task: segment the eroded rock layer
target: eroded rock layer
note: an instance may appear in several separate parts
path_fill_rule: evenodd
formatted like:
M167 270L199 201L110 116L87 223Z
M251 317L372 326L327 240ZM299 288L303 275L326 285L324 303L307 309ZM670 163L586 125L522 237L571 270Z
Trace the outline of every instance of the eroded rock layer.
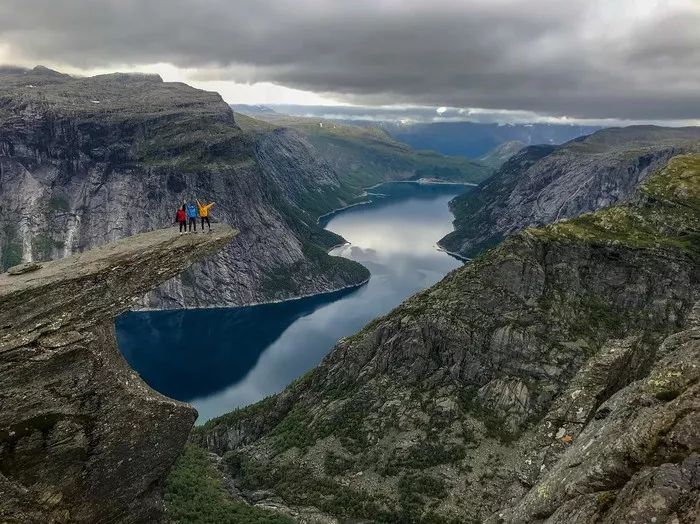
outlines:
M228 226L218 225L210 235L180 236L173 230L160 230L123 239L82 254L47 263L19 275L0 274L0 521L33 522L151 522L160 518L162 482L181 451L197 414L193 408L165 397L149 388L127 365L116 346L113 317L132 306L133 300L200 260L224 248L237 232Z

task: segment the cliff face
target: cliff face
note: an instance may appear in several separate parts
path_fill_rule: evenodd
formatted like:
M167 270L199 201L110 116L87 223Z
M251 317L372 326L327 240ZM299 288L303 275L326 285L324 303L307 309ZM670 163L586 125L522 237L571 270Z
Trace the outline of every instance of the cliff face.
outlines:
M439 241L441 247L466 257L473 257L488 247L495 245L506 236L530 226L541 226L605 207L632 197L638 185L675 155L700 150L700 128L661 128L650 126L634 126L625 128L601 130L589 136L579 138L560 146L533 146L522 150L507 161L493 177L482 183L477 190L457 197L450 204L455 217L455 230Z
M700 157L680 156L644 184L631 202L543 228L524 230L369 325L357 335L340 341L319 367L275 397L212 421L196 432L193 441L223 456L227 470L250 501L288 506L297 515L313 513L386 522L575 522L622 521L695 522L699 515L700 398L698 388L698 322L700 291Z
M355 262L327 256L324 249L342 240L316 226L316 214L344 205L349 192L341 193L341 185L335 172L314 156L311 146L303 137L287 129L243 131L235 123L232 111L217 94L197 90L183 84L162 82L159 77L118 74L79 79L40 69L24 73L3 73L0 85L0 267L6 268L21 261L55 259L120 238L173 223L175 210L185 200L217 201L212 213L214 220L235 225L240 231L239 241L150 294L143 305L161 307L235 305L325 291L361 283L369 273Z
M196 417L195 409L162 396L147 386L128 366L116 347L113 318L131 306L134 299L187 268L190 264L224 248L237 232L220 224L211 235L180 236L172 231L162 230L130 237L81 254L44 264L40 269L20 275L0 274L0 519L4 522L154 522L160 516L162 483L171 466L180 453Z

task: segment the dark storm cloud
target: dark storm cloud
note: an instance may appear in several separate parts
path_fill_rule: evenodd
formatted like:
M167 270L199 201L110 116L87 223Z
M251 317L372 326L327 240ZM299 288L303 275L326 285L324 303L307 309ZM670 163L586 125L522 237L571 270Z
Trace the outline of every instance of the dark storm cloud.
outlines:
M287 86L335 95L348 101L369 104L413 104L519 110L581 118L678 119L700 117L700 3L693 0L566 0L517 1L513 0L420 0L238 0L234 2L219 0L4 0L0 6L0 41L23 61L62 63L84 68L162 62L195 69L196 78L245 82L269 81Z

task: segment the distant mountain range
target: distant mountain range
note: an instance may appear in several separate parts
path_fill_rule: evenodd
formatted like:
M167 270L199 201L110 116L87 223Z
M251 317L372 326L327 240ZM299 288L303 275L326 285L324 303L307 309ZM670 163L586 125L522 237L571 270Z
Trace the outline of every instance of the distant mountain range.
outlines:
M436 180L454 182L480 182L493 173L493 168L466 158L450 157L431 151L417 151L394 138L380 126L360 126L317 118L284 115L264 106L244 106L242 111L236 113L237 122L244 129L260 128L263 121L272 129L291 129L303 135L313 147L315 153L343 179L356 187L370 187L379 181L396 180Z
M264 106L232 105L235 111L255 116L278 113L293 116L327 119L359 126L379 126L394 138L419 150L432 150L445 155L458 155L476 159L503 143L517 140L525 145L546 144L561 144L577 137L593 133L603 127L560 124L527 123L509 124L487 123L454 119L463 118L451 111L438 112L431 108L415 108L403 110L374 109L365 107L345 106L322 106L276 105Z

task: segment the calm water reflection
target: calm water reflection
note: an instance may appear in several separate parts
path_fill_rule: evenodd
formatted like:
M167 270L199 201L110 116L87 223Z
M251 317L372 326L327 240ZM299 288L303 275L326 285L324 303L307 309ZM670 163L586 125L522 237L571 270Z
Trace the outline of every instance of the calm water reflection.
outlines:
M371 204L350 208L326 219L326 227L347 239L352 244L334 250L333 254L357 260L370 269L372 276L368 284L358 289L276 304L236 308L129 313L117 319L117 331L120 348L129 362L153 388L171 397L192 403L199 410L201 422L279 391L291 381L316 365L338 339L356 332L370 320L388 311L412 294L433 284L462 263L436 249L435 242L451 230L452 217L447 206L449 200L464 189L460 186L401 184L386 184L371 190L379 194Z

